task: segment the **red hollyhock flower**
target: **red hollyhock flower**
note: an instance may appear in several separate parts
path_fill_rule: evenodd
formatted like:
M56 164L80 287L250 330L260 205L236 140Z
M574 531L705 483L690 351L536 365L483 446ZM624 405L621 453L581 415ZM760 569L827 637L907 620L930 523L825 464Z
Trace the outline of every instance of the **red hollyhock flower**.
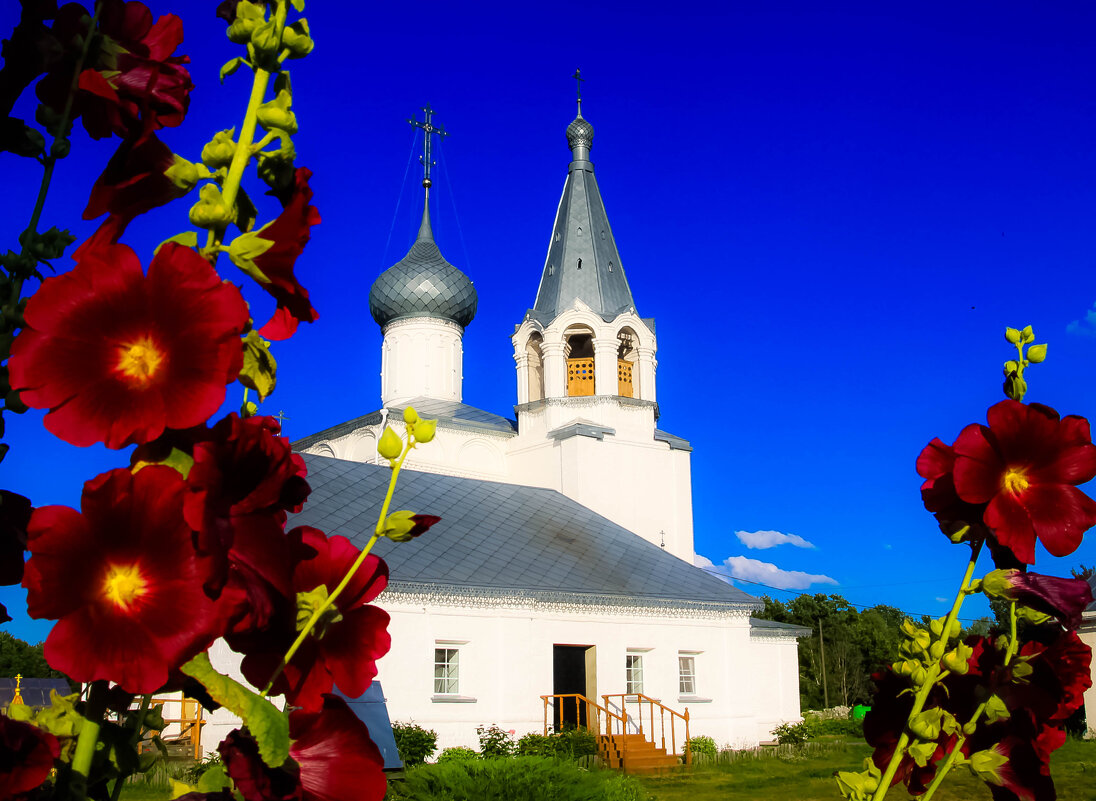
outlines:
M1019 560L1029 565L1035 562L1035 541L1037 537L1053 556L1065 556L1076 550L1085 531L1096 523L1096 502L1075 487L1096 477L1096 449L1091 442L1088 421L1072 415L1060 420L1058 413L1049 407L1006 400L991 407L987 414L988 426L973 424L963 430L954 444L955 460L953 475L957 495L966 503L987 505L983 518L1001 545L1012 551Z
M217 566L206 589L215 596L231 575L250 597L251 625L265 627L273 607L271 592L289 596L291 569L284 527L287 511L299 512L311 489L305 479L307 472L302 456L293 453L287 439L279 436L280 424L272 417L260 416L242 419L235 412L219 422L193 449L194 463L187 479L188 491L183 512L195 532L199 552L212 555Z
M367 726L350 710L343 698L328 694L323 697L322 709L316 712L294 711L289 717L291 743L289 760L278 768L269 768L260 759L257 744L246 729L233 731L218 747L224 761L226 772L246 801L345 801L349 799L382 799L385 793L386 785L381 754L370 738Z
M272 247L254 259L255 266L269 279L269 283L259 283L277 302L276 314L258 331L266 339L283 340L292 336L300 322L314 322L319 316L310 303L308 291L300 285L293 272L294 265L310 238L310 229L321 222L318 210L310 204L313 194L308 184L312 172L306 168L297 168L295 175L295 186L289 201L279 216L259 231L260 238L273 242Z
M148 466L135 474L124 468L105 473L84 485L81 512L60 505L37 508L30 519L28 547L31 553L23 579L30 617L58 620L45 642L45 656L51 665L79 682L108 679L135 693L151 693L165 683L169 670L208 647L222 632L226 608L212 601L202 590L210 562L194 551L191 531L181 514L185 487L181 474L169 467Z
M322 637L312 636L305 640L291 662L279 676L273 687L274 694L285 694L290 704L317 710L334 683L348 697L358 697L367 689L376 674L375 662L390 649L391 640L386 630L389 617L386 612L368 604L387 586L388 568L379 557L369 555L334 604L339 614L320 626ZM300 527L289 532L291 551L297 560L292 579L294 593L309 593L322 586L332 592L361 552L343 536L328 537L311 527ZM265 686L297 635L295 601L289 599L268 631L228 636L229 645L245 655L241 669L247 680L257 687Z
M1024 682L1013 681L998 688L997 692L1011 710L1023 710L1037 722L1061 725L1083 704L1084 692L1092 686L1090 666L1092 656L1091 649L1072 631L1062 631L1049 645L1033 641L1025 643L1020 649L1018 656L1029 663L1034 670Z
M82 218L93 219L109 212L115 219L113 237L115 241L121 236L129 222L137 216L185 195L188 190L177 185L164 173L175 165L175 155L153 132L154 126L146 122L141 127L129 132L93 186Z
M22 391L22 400L31 407L50 409L43 422L52 433L72 444L84 446L101 441L113 449L154 439L166 428L186 428L204 422L223 402L226 384L236 379L242 366L242 348L239 337L248 321L248 309L235 286L222 282L208 263L193 251L173 243L165 244L153 259L146 277L135 253L128 246L97 243L78 252L80 260L71 272L45 280L26 306L26 326L14 342L10 364L12 386Z
M183 41L182 22L176 15L164 15L153 23L152 14L143 3L103 0L94 52L95 60L81 73L72 111L73 117L81 116L86 130L94 139L108 137L113 133L123 137L138 125L138 118L159 127L179 126L185 116L193 81L184 66L190 59L172 54ZM73 3L60 8L52 29L53 35L74 52L37 84L37 93L40 100L58 113L62 110L71 80L75 51L87 31L88 13L82 6Z
M976 541L984 539L988 532L983 524L984 504L972 504L962 501L956 493L952 474L955 458L954 449L935 437L923 450L917 459L916 470L925 480L921 488L922 498L926 509L934 514L943 533L950 537L965 526L970 526L970 531L962 539Z
M11 799L33 790L46 782L57 758L60 754L60 744L55 736L28 723L11 719L4 715L0 715L0 798Z

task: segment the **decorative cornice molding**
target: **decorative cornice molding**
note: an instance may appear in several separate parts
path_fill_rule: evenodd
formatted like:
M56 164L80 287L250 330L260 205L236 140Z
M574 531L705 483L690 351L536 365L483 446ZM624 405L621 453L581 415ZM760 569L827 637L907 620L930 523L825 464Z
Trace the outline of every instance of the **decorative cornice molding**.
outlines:
M760 604L641 598L559 591L484 588L436 583L392 581L378 599L382 607L387 602L418 607L427 606L460 607L497 609L503 607L518 610L625 617L632 616L671 618L740 619L747 626L750 613L760 608Z
M386 336L391 332L405 326L428 324L435 327L448 328L462 337L464 328L455 322L425 313L402 316L382 326L382 335Z
M517 405L514 407L515 413L529 413L538 411L549 406L556 406L566 408L589 408L611 403L636 408L650 408L654 410L656 419L658 418L658 406L656 402L616 395L594 395L592 396L569 396L548 398Z

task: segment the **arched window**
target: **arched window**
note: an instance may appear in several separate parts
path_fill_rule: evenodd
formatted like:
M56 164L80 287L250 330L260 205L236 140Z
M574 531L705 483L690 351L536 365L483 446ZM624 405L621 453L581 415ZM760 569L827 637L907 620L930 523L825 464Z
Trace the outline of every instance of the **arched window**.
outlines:
M617 335L618 344L617 353L617 378L618 396L639 398L638 337L632 328L626 327L620 330Z
M526 353L528 357L528 399L530 403L544 398L544 373L542 343L542 336L534 331L530 336L526 344Z
M596 391L595 378L594 335L592 330L584 326L574 326L566 331L564 336L567 371L567 395L572 396L594 396Z

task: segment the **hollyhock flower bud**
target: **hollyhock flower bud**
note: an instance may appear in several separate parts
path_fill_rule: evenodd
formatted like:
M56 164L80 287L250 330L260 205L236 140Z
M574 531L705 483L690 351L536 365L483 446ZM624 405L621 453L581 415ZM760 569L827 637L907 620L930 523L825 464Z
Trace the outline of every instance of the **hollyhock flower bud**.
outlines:
M190 222L197 227L207 229L224 227L235 219L234 209L230 209L225 205L219 188L214 184L210 183L202 187L199 194L200 200L190 209L189 216Z
M295 116L291 109L291 97L289 92L283 89L277 93L275 98L261 105L257 112L257 121L266 131L279 130L291 134L296 133L298 129Z
M377 449L379 454L386 459L393 460L399 457L402 451L403 447L401 439L390 427L386 427L378 443Z
M982 580L982 592L988 597L1003 600L1016 601L1018 604L1055 617L1067 628L1076 629L1080 624L1083 611L1093 600L1091 584L1084 578L1062 578L1014 570L994 570Z
M310 53L314 47L314 43L310 36L308 24L305 19L301 19L288 26L283 30L282 44L289 52L289 58L294 59L302 58Z
M216 170L230 165L236 150L236 143L233 139L234 128L216 133L212 140L204 145L201 154L202 163L211 170Z
M416 423L419 419L417 412L413 407L408 406L403 413L404 422L409 425Z
M427 420L419 419L412 427L413 434L416 441L422 443L427 443L433 440L436 434L437 420Z
M1021 332L1018 330L1010 327L1006 328L1005 337L1008 342L1015 345L1020 343L1021 339Z
M1032 363L1040 363L1044 361L1046 356L1047 346L1046 344L1040 344L1038 345L1032 345L1028 350L1026 356L1027 360Z
M248 44L251 40L253 31L265 21L264 5L251 2L247 0L242 0L236 6L236 16L227 29L227 36L230 41L236 44Z

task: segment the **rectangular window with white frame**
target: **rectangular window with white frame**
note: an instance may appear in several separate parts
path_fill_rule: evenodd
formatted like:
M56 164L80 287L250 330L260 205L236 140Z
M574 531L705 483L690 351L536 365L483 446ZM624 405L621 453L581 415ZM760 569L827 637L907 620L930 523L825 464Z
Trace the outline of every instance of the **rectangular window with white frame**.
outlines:
M680 653L678 658L679 676L679 694L685 696L693 696L697 694L696 675L696 669L695 654Z
M643 654L630 652L626 654L626 694L642 694L644 690L643 675Z
M459 695L459 683L460 649L451 645L442 646L435 647L434 666L434 695Z

